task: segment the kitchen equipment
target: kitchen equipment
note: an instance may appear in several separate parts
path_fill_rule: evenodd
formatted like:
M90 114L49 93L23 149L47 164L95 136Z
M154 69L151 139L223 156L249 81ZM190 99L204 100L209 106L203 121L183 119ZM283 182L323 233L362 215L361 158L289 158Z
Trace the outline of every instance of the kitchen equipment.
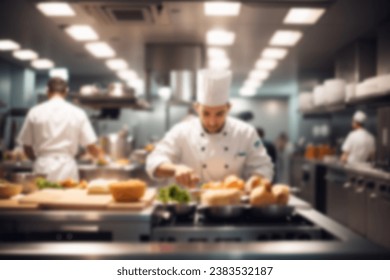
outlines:
M294 207L285 205L270 205L268 206L263 206L259 207L251 206L249 209L249 214L255 219L260 221L265 220L284 220L288 217L292 215L294 211Z
M16 173L12 173L10 177L10 180L15 183L19 184L23 186L23 188L22 193L27 194L35 191L39 189L37 187L34 181L38 178L46 178L46 174L37 174L30 172L18 172Z
M386 107L378 109L377 118L377 129L378 133L377 142L376 167L386 170L390 170L390 107Z
M134 89L129 87L122 83L111 83L108 88L108 93L107 91L108 96L117 97L123 97L125 96L130 98L134 98L135 96Z
M0 199L7 199L17 195L20 194L23 188L21 185L8 183L0 183Z
M206 218L212 220L231 220L238 219L243 216L244 213L246 209L247 208L243 205L228 205L226 206L199 206L198 210L203 213Z
M317 85L314 89L314 91L313 96L314 94L313 100L314 106L318 107L321 106L325 105L326 101L325 96L325 89L323 85Z
M334 104L341 103L345 100L346 88L346 84L344 80L342 79L329 79L324 82L324 89L325 103L329 105Z
M23 210L34 209L38 209L38 204L23 204L19 203L18 196L15 196L9 199L0 199L0 210Z
M158 207L165 209L171 212L175 217L180 218L188 218L192 216L196 211L197 207L197 203L195 202L191 202L187 203L174 203L162 204Z
M356 89L356 84L354 83L350 83L346 85L345 101L348 102L352 101L355 97Z
M117 133L112 133L104 136L100 138L100 142L102 147L105 152L112 160L116 160L125 158L129 158L133 148L134 137L128 135L128 128L124 128Z

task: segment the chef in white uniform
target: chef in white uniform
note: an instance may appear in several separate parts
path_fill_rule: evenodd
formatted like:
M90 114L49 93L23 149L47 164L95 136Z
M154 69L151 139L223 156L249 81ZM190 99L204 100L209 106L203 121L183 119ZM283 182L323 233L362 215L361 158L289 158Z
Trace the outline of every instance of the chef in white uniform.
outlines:
M199 181L204 182L223 180L226 176L234 174L245 179L250 179L257 175L272 180L273 174L273 165L254 127L241 121L227 116L231 106L228 99L232 75L230 71L202 70L200 74L200 82L198 87L197 102L193 105L199 117L175 125L156 146L155 150L147 157L146 168L149 176L153 178L159 178L174 177L177 183L190 187Z
M85 112L64 100L68 90L67 82L60 78L52 78L48 81L47 88L48 100L32 108L28 113L18 138L19 143L23 145L25 152L30 159L34 161L34 173L46 174L48 180L55 181L59 181L68 179L79 180L77 164L74 158L78 151L79 145L86 147L91 154L96 157L102 156L100 149L95 145L97 138L93 129Z
M361 111L357 111L353 117L352 123L353 131L350 132L345 141L342 147L343 153L341 157L341 161L345 163L363 163L374 158L375 150L375 140L372 134L365 129L364 126L367 116Z

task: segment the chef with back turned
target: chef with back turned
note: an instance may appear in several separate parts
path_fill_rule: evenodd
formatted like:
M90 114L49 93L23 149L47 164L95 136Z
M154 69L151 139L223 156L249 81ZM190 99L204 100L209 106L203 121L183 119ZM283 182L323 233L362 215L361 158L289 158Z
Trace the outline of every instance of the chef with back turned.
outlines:
M46 175L48 180L55 181L60 181L70 179L78 181L79 177L77 165L74 158L78 150L79 146L84 146L93 156L98 157L103 156L101 150L95 145L97 138L87 116L84 111L66 101L65 98L68 91L68 86L66 81L60 78L50 78L47 84L47 92L48 100L34 107L29 111L19 135L18 139L19 143L23 145L26 155L34 162L34 172Z
M232 76L231 72L226 70L202 70L200 73L197 98L194 107L199 117L176 124L157 145L155 149L147 158L146 167L148 173L151 178L165 178L172 177L181 185L191 187L200 182L220 181L230 175L235 175L246 180L260 176L265 179L272 180L273 174L273 165L254 127L239 120L228 116L231 106L228 99Z

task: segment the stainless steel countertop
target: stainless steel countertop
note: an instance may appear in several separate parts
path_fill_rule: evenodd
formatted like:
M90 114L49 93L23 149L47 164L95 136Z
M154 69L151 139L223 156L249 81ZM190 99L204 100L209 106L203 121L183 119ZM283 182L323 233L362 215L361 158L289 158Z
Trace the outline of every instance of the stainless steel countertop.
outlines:
M347 172L351 172L358 173L362 175L378 178L378 179L389 180L390 182L390 173L376 168L370 167L365 167L347 164L343 164L339 162L327 162L320 160L312 160L302 159L305 161L314 164L323 165L330 168L342 170Z
M310 207L308 204L293 196L291 203L299 206L297 211L308 219L313 221L327 231L336 236L337 240L327 241L277 241L265 242L231 243L227 242L221 243L165 243L147 242L143 243L91 242L55 242L13 243L0 244L0 259L390 259L390 252L372 243ZM50 211L52 213L42 213L54 219L65 219L71 214L73 218L83 214L72 211ZM115 212L98 213L98 211L88 211L92 220L97 218L114 219L121 217L121 213ZM151 207L138 215L150 215ZM3 212L0 214L4 217L7 213Z

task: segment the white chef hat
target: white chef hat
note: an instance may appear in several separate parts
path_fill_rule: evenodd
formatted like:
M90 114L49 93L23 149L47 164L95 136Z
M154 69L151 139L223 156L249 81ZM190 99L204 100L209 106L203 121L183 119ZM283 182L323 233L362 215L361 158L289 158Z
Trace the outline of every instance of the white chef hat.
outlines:
M231 83L232 75L231 71L227 70L215 70L205 69L198 72L198 79L197 102L203 105L214 107L223 105L228 103L229 97L229 92Z
M356 122L360 123L364 123L366 121L366 117L367 118L365 113L361 111L356 111L353 117L353 120Z

